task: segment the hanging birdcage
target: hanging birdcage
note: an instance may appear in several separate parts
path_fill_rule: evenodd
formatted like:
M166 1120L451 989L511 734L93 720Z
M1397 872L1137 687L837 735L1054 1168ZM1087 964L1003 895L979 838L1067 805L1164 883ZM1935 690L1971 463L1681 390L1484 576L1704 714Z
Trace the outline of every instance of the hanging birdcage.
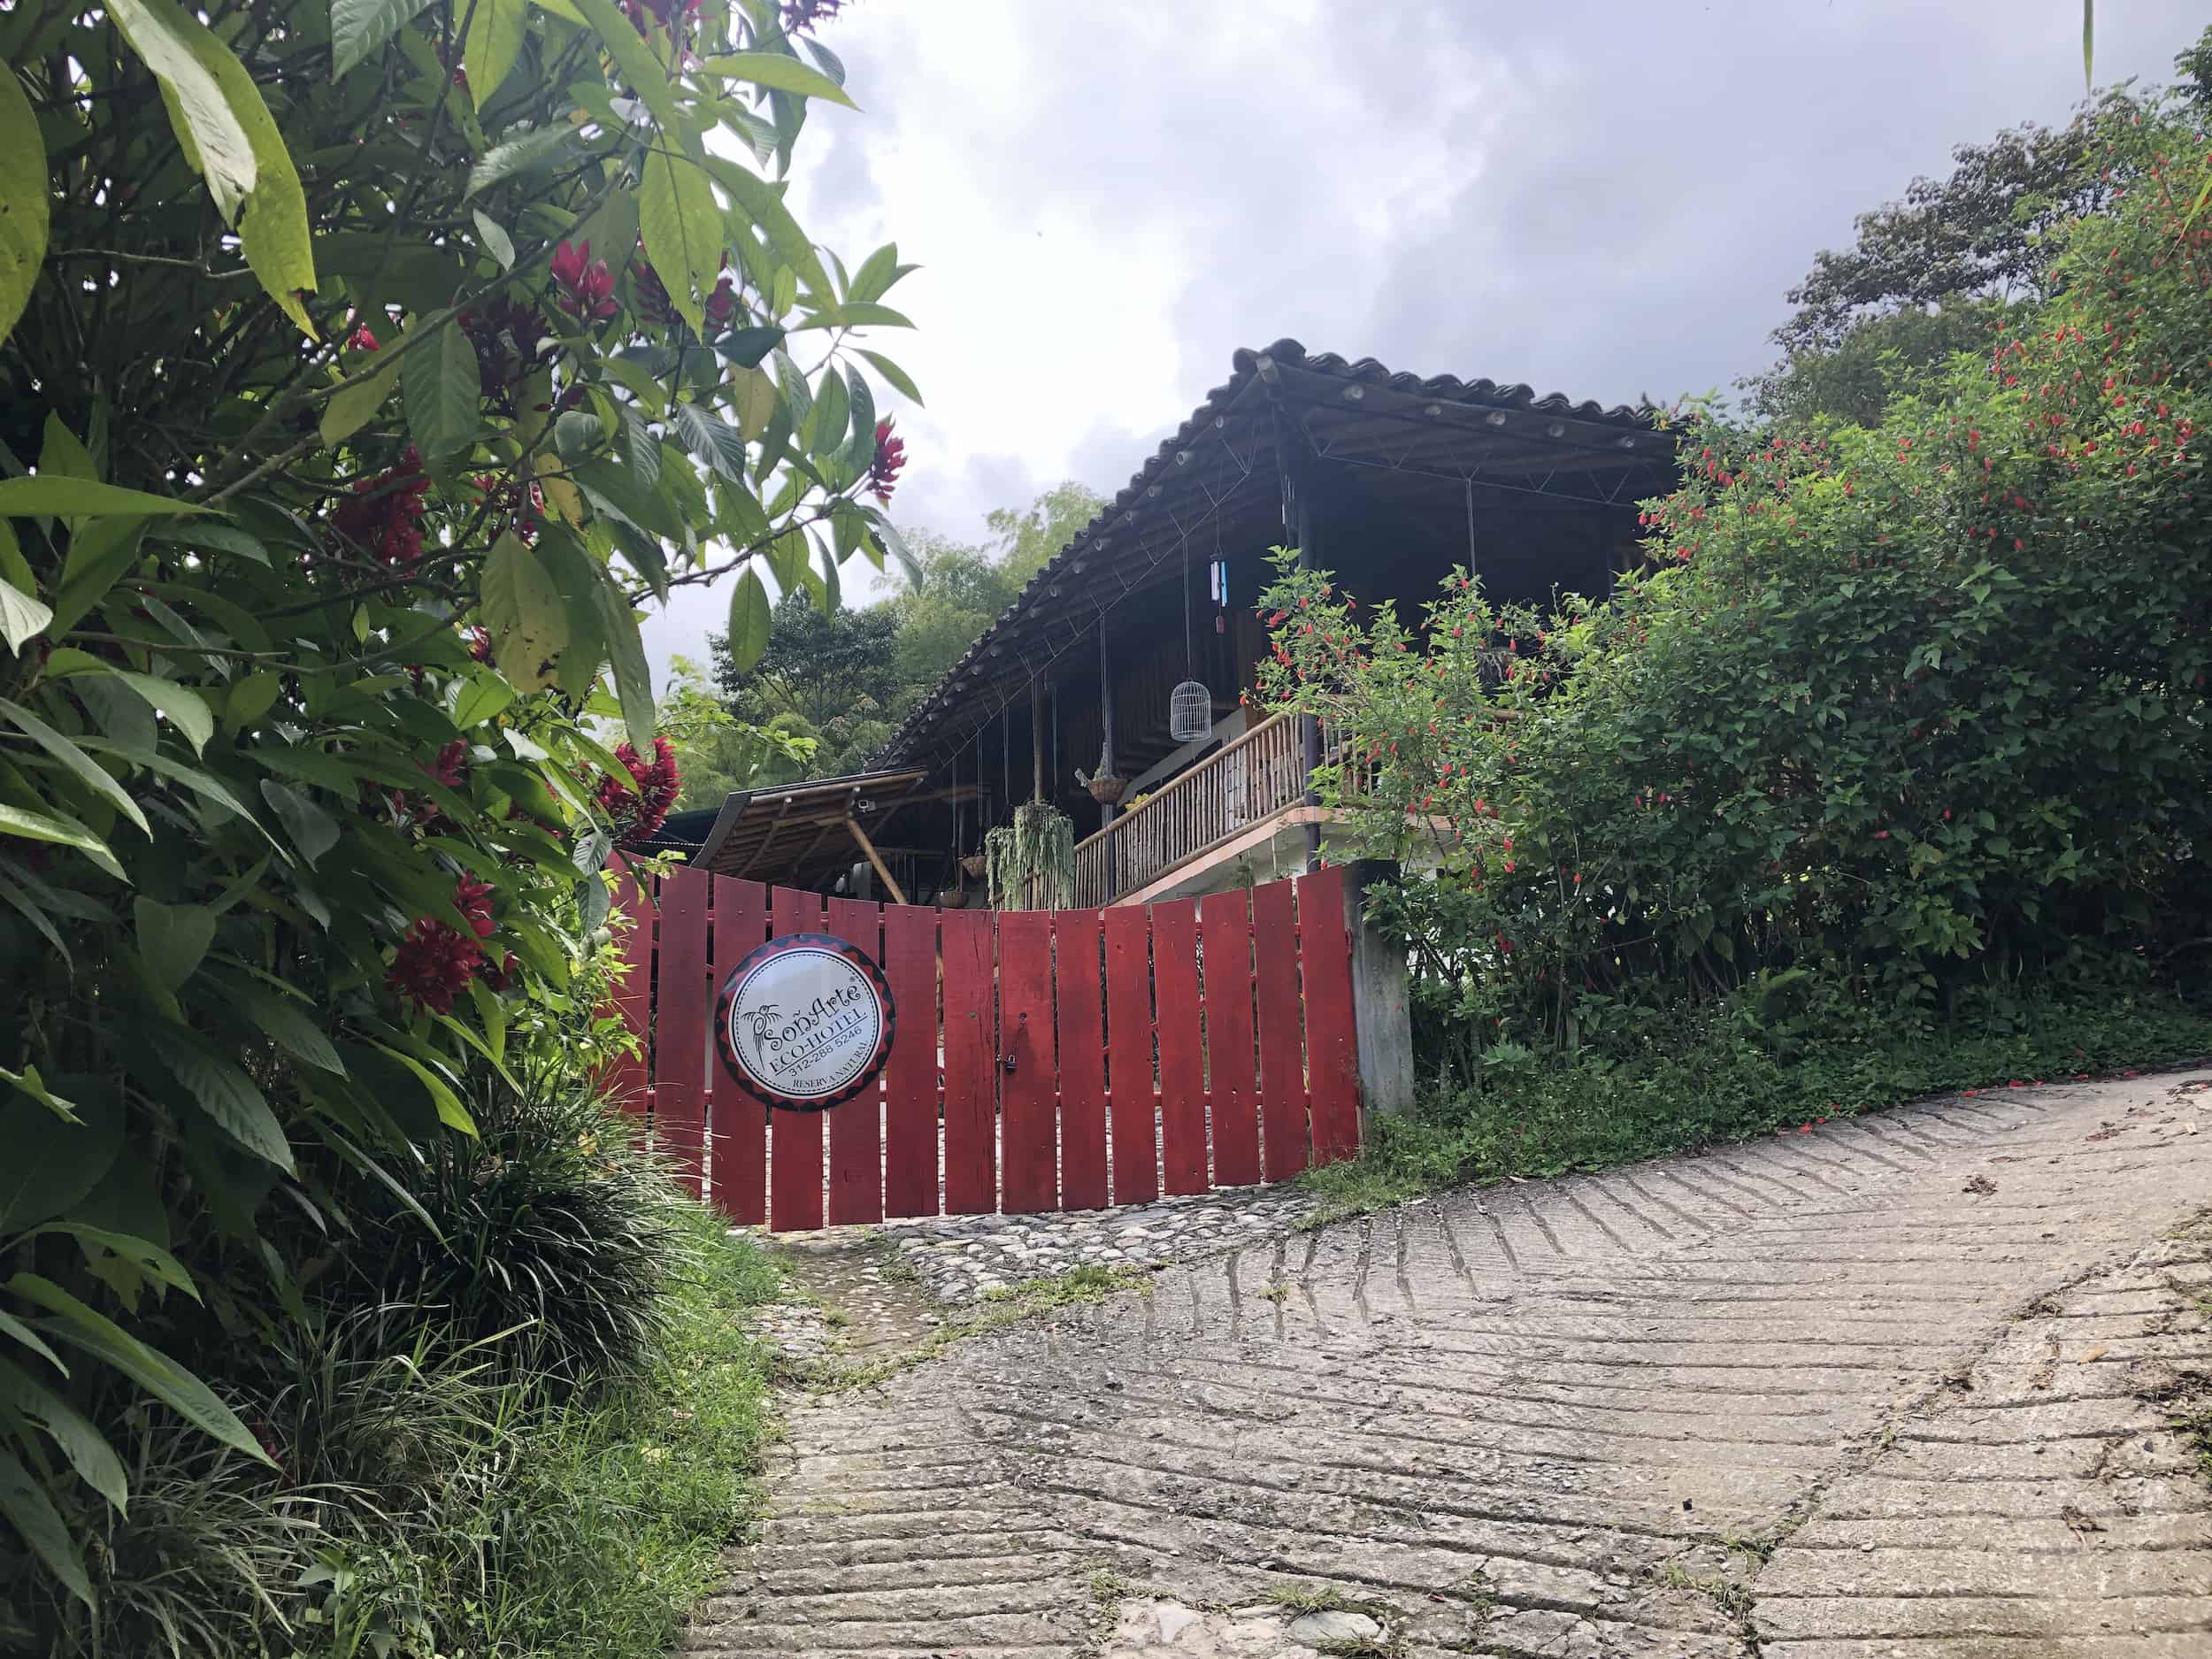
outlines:
M1170 707L1170 736L1178 744L1206 738L1212 730L1212 696L1208 686L1194 680L1184 680L1171 688Z
M1210 735L1212 726L1212 698L1209 687L1191 676L1193 657L1187 534L1181 546L1186 654L1186 679L1172 688L1170 702L1170 738L1179 744L1198 741Z

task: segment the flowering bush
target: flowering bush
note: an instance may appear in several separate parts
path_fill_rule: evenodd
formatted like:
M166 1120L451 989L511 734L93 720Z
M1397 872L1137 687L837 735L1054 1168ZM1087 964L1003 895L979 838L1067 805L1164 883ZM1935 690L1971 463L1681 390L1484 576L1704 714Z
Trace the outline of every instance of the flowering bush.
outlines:
M2212 212L2200 211L2212 168L2200 132L2155 117L2108 127L2102 140L2139 183L2069 232L2060 295L1954 365L1932 392L1897 403L1878 425L1787 435L1701 419L1685 430L1683 487L1645 513L1649 566L1602 603L1502 611L1459 572L1412 629L1359 610L1327 576L1285 568L1265 602L1276 646L1263 687L1279 705L1318 713L1348 740L1324 793L1348 811L1364 851L1436 867L1437 879L1400 883L1395 918L1424 962L1429 1008L1459 1033L1537 1047L1645 1029L1639 1010L1729 992L1771 1018L1816 976L1869 995L1932 999L1962 984L2094 961L2104 972L2172 969L2202 949L2212 911L2212 514L2206 511L2202 431L2212 416Z
M813 244L786 204L787 174L812 108L849 103L835 55L804 33L836 8L752 0L443 0L414 4L123 1L0 11L0 1128L17 1171L0 1210L0 1606L63 1650L150 1651L100 1625L83 1546L129 1498L109 1443L151 1394L249 1460L266 1453L193 1368L250 1388L257 1339L302 1307L302 1262L345 1249L351 1194L390 1191L442 1136L472 1133L472 1087L513 1075L518 1045L582 1042L599 982L579 969L607 935L610 849L658 827L680 781L657 724L638 613L685 584L726 583L734 649L757 656L769 626L768 573L833 606L843 562L899 551L879 506L899 458L879 435L878 387L913 393L902 370L859 341L906 321L882 301L906 270L888 246L849 265ZM307 1214L312 1239L273 1226Z

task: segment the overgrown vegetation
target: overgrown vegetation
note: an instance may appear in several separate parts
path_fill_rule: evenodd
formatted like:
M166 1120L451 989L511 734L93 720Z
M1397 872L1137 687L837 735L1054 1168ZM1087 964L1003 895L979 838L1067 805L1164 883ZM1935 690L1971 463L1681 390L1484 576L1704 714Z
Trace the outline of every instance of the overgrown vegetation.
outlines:
M1286 557L1265 603L1277 642L1263 683L1276 704L1323 716L1376 780L1363 795L1324 777L1363 850L1421 872L1380 889L1381 913L1415 961L1416 1041L1435 1087L1425 1113L1384 1133L1358 1179L1394 1187L1455 1176L1542 1173L1742 1134L1939 1089L2171 1058L2212 1048L2202 989L2212 926L2212 516L2203 502L2203 429L2212 416L2212 165L2194 95L2119 103L2095 124L2093 160L2130 185L2044 231L2049 299L1988 315L1986 339L1889 402L1874 425L1746 426L1701 410L1686 419L1683 486L1645 512L1649 566L1602 601L1499 608L1460 572L1410 627Z
M835 0L437 0L112 3L0 11L0 1649L44 1655L465 1655L657 1652L710 1554L733 1533L759 1429L759 1371L728 1322L759 1276L630 1139L591 1084L626 1038L607 1012L611 855L654 832L681 787L639 641L639 611L687 583L726 582L736 661L766 649L773 587L833 606L841 565L902 551L884 511L904 454L878 403L914 393L903 370L863 342L906 322L884 299L907 270L888 246L850 265L810 242L784 199L810 109L849 103L837 57L810 34Z

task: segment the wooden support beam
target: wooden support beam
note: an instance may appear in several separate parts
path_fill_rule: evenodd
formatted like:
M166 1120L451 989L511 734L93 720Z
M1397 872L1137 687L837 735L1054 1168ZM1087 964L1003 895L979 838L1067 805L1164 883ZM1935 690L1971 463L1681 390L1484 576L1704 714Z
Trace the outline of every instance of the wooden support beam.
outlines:
M903 890L893 876L875 846L856 819L848 817L846 823L848 830L897 904L907 905L909 901Z
M1033 799L1044 799L1045 746L1043 715L1043 687L1041 680L1033 677L1031 684L1032 752L1033 768Z

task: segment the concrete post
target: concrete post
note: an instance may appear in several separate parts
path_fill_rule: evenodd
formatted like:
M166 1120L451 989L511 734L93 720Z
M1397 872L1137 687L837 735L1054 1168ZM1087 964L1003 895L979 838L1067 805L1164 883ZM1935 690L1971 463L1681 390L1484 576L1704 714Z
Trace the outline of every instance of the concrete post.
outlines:
M1359 860L1346 865L1346 921L1350 945L1357 1065L1363 1108L1369 1114L1409 1110L1414 1104L1415 1075L1409 1010L1409 976L1405 949L1384 938L1368 916L1367 887L1394 877L1394 866L1380 860Z

